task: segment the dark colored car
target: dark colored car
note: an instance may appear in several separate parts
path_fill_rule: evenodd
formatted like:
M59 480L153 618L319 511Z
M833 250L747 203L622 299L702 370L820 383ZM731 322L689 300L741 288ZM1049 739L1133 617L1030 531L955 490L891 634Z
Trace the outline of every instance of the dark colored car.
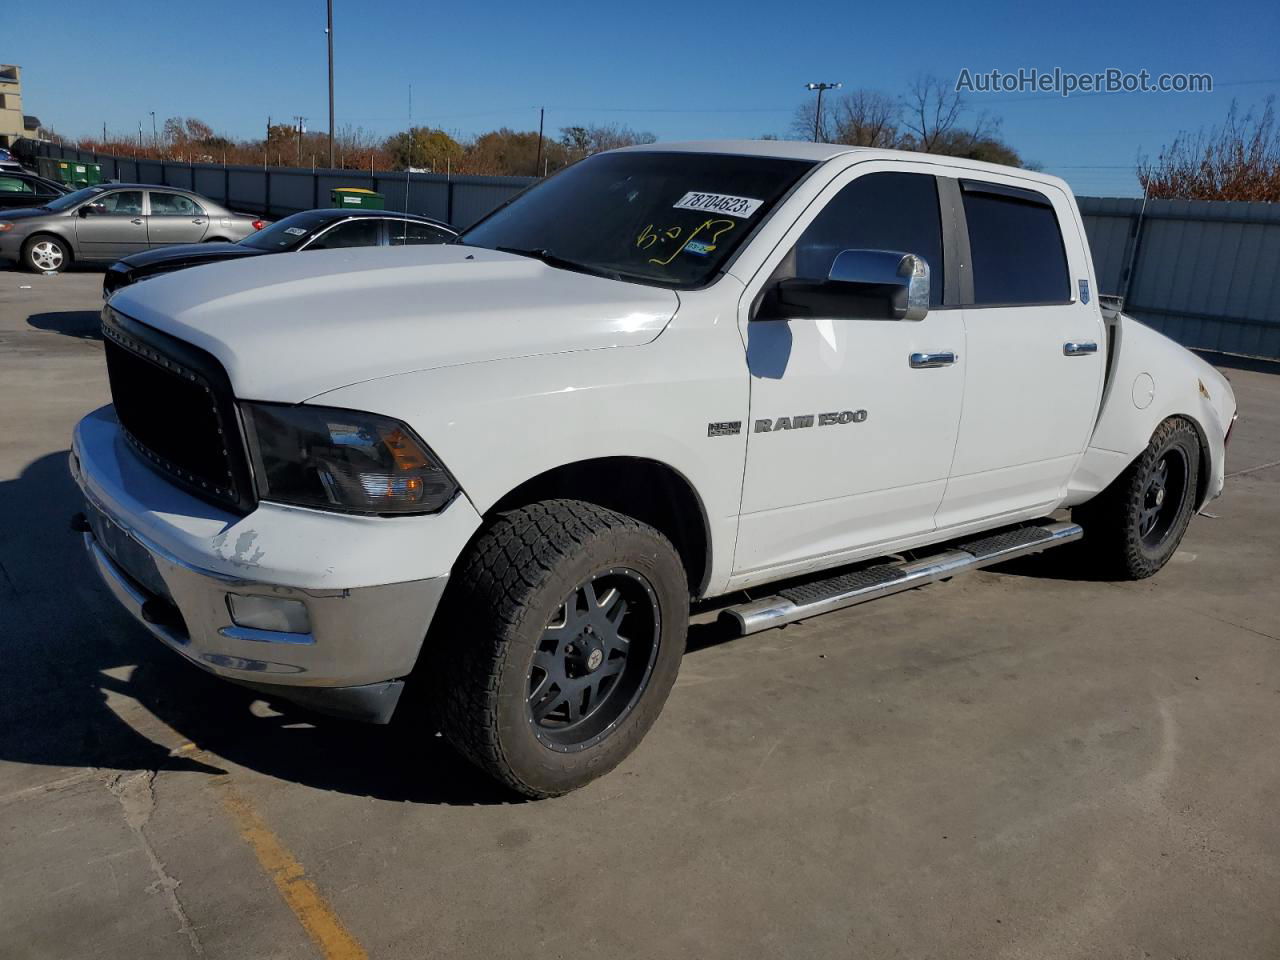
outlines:
M12 155L7 149L0 148L0 172L25 172L24 168L17 158Z
M56 198L71 192L71 188L31 173L19 170L0 169L0 209L39 207Z
M456 231L445 223L413 214L380 210L317 209L291 215L236 243L211 243L178 245L131 255L113 264L104 274L103 295L105 300L118 289L144 279L198 265L266 254L337 248L445 243L455 239Z

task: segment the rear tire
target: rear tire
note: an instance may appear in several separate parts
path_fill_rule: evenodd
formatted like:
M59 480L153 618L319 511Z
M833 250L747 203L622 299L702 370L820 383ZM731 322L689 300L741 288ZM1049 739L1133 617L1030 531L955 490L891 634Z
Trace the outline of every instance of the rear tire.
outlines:
M457 751L511 789L533 799L564 794L609 771L629 755L656 720L675 681L685 646L689 598L686 574L678 554L664 535L632 518L583 501L549 499L500 515L480 534L452 576L443 610L446 630L433 632L443 734Z
M1185 419L1171 417L1158 427L1146 449L1103 493L1074 509L1073 518L1084 528L1083 552L1107 578L1136 580L1150 577L1164 566L1180 544L1194 512L1200 464L1201 447L1197 430Z
M57 237L45 234L30 238L24 245L22 251L22 263L25 269L34 273L59 273L72 262L71 252L66 242Z

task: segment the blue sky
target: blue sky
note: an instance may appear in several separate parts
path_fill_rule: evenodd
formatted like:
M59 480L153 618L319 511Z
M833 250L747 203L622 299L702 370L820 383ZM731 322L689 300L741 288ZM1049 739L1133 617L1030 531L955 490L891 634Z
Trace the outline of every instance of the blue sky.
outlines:
M1212 94L1124 94L1062 98L1041 94L973 94L972 106L1003 118L1003 136L1027 159L1068 179L1079 194L1135 194L1134 161L1141 151L1153 155L1180 130L1218 123L1235 97L1244 108L1280 91L1280 5L1273 0L1243 0L1226 8L1207 4L1033 3L798 4L749 0L727 3L494 2L438 4L335 0L337 119L384 135L407 125L412 84L414 121L467 135L502 125L536 130L539 106L546 106L549 132L574 123L621 122L668 139L785 134L806 81L836 81L898 95L922 71L953 81L962 69L1102 71L1205 72L1215 77ZM0 41L0 60L24 67L24 108L67 136L133 132L156 116L192 115L235 137L260 136L267 119L303 114L319 129L327 118L324 0L224 0L204 3L115 0L107 14L98 2L63 0L54 19L30 3L10 3Z

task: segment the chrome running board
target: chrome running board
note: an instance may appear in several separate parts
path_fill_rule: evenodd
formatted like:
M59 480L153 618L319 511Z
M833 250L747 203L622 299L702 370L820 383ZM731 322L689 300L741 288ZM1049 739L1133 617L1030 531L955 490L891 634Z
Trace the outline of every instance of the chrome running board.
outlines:
M782 589L776 595L721 610L720 618L729 622L743 636L925 585L969 571L1079 540L1083 532L1079 525L1067 521L1022 526L955 544L944 552L912 562L885 563Z

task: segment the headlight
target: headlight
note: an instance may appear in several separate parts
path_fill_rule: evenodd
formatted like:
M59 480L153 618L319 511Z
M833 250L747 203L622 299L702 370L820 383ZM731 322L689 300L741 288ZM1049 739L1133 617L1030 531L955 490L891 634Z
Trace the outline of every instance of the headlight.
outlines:
M259 495L261 499L333 510L371 514L404 514L436 512L447 504L459 489L451 476L408 426L392 418L344 409L245 402L242 406Z
M12 230L14 226L12 222L8 222L0 221L0 233L7 232Z

